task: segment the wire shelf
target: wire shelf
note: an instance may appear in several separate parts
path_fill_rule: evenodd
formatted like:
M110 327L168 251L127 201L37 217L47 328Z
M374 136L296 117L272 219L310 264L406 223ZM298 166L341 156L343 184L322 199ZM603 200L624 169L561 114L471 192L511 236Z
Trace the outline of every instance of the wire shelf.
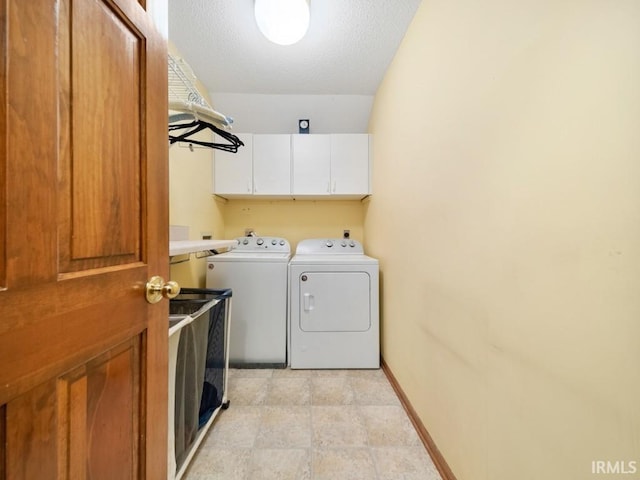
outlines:
M179 113L170 117L170 122L184 120L184 113L188 114L192 116L196 119L201 119L224 128L229 128L234 120L214 110L199 92L196 86L197 78L190 67L184 59L174 57L171 53L168 56L168 75L169 109Z

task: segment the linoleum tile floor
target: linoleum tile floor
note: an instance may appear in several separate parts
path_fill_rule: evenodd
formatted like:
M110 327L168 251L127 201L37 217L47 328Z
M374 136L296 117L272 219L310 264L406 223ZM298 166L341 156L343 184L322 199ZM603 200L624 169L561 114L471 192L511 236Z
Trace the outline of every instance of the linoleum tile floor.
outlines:
M301 370L279 369L230 369L228 384L229 409L221 411L202 443L184 477L190 480L442 480L400 402L382 370Z

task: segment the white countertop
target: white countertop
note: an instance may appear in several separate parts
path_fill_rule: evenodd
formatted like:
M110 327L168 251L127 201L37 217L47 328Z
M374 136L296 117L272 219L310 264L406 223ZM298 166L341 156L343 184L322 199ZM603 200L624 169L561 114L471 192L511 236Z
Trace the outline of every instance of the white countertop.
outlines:
M182 240L178 241L169 241L169 252L170 256L179 255L212 250L220 250L227 249L232 246L236 245L237 241L235 240Z

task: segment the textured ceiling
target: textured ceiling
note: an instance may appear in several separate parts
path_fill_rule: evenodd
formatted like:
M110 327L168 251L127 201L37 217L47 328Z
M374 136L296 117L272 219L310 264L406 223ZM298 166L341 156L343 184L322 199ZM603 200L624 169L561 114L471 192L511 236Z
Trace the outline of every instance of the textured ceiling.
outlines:
M394 55L421 0L310 0L311 20L308 34L298 43L291 46L278 46L265 39L257 28L253 15L253 0L169 0L169 37L209 91L231 93L286 94L331 94L374 95Z

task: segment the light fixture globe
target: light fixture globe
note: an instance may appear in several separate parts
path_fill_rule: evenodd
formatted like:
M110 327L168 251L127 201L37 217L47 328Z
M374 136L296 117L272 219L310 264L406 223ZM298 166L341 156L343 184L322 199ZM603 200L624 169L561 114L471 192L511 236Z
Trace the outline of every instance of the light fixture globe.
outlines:
M281 45L291 45L303 38L307 31L309 26L310 17L308 0L255 0L254 3L256 21L260 30L265 37L274 43Z

